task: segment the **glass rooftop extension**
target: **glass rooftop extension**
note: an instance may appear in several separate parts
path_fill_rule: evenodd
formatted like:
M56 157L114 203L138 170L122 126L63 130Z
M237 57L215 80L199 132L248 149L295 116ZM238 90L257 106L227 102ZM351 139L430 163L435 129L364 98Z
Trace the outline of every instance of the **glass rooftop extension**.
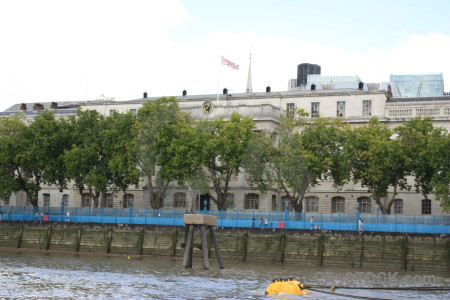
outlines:
M398 90L400 94L399 97L425 97L442 96L444 93L444 84L443 73L429 73L425 74L390 74L390 82L393 87Z

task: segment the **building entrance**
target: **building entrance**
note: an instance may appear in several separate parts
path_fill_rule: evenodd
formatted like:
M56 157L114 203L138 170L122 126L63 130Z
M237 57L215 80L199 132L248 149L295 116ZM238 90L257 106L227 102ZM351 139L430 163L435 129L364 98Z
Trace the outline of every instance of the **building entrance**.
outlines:
M209 194L201 194L200 197L200 202L199 204L200 210L205 210L203 209L210 210L210 198Z

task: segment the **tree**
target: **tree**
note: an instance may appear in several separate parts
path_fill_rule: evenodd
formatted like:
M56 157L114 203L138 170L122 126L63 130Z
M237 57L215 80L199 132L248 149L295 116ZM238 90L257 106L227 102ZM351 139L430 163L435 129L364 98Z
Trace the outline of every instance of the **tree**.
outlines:
M203 120L198 123L196 127L197 138L197 144L195 148L200 150L198 152L201 164L206 168L206 173L200 172L200 176L204 176L212 186L215 193L208 192L212 200L217 206L219 210L227 210L227 198L232 175L238 173L243 165L243 160L251 139L254 134L255 123L250 117L244 117L237 113L233 113L229 120L218 119L212 120Z
M130 185L138 186L140 177L137 167L136 152L133 142L134 138L133 133L133 128L137 118L129 112L124 114L116 113L112 116L106 118L106 125L100 134L102 143L103 143L102 148L105 155L108 159L108 170L110 185L113 190L120 190L125 193Z
M176 180L180 183L184 182L187 175L195 164L189 151L192 145L193 133L191 123L189 116L180 111L176 97L163 97L154 101L150 101L144 104L142 108L138 110L138 119L135 128L135 137L134 144L136 148L137 160L139 168L143 176L147 178L151 207L156 209L163 207L163 201L169 183Z
M255 140L252 147L259 150L250 152L246 157L245 167L250 176L250 183L258 185L262 192L274 185L282 189L296 212L301 212L303 208L303 199L306 192L309 188L317 184L322 180L332 179L336 188L342 186L349 178L348 165L343 151L344 139L343 130L344 124L338 120L333 122L323 118L314 118L308 123L302 118L308 114L298 110L296 115L288 114L282 117L278 130L278 143L274 145L270 140L260 137Z
M106 155L104 147L106 143L112 143L115 141L104 141L102 133L107 127L107 123L106 118L95 110L89 110L85 111L79 110L76 116L71 116L69 121L71 129L73 144L70 150L66 151L64 155L64 160L67 170L68 179L73 180L80 193L83 194L86 187L94 203L94 207L99 207L99 197L109 189L111 177L113 177L108 166L110 157Z
M405 152L408 158L411 169L411 174L415 179L414 187L417 193L420 193L427 199L430 194L434 193L437 200L441 200L441 205L445 210L448 209L449 191L449 173L450 159L449 136L447 131L443 128L434 128L430 117L424 118L417 117L396 128L398 139L404 140Z
M8 196L12 193L23 191L27 194L27 199L34 207L38 207L38 194L41 189L41 184L52 185L57 185L63 188L66 184L66 175L62 156L69 144L69 140L64 129L64 121L55 119L53 112L47 111L35 117L37 118L28 126L19 118L5 118L0 121L0 137L1 141L0 152L0 159L1 167L0 174L1 180L0 187L2 195Z
M405 146L405 140L399 138L395 139L394 132L385 125L379 122L378 118L372 117L367 125L352 128L350 132L346 149L351 160L351 166L353 179L355 183L359 181L362 186L367 188L383 214L390 214L392 205L395 199L398 189L411 189L407 182L407 178L410 174L410 169L409 158ZM382 197L387 197L390 189L392 189L391 196L386 203L382 201Z
M449 132L441 128L438 128L433 133L433 137L430 143L429 148L430 165L434 169L434 173L432 180L434 187L434 192L437 200L441 201L441 207L448 212L450 211L450 136Z

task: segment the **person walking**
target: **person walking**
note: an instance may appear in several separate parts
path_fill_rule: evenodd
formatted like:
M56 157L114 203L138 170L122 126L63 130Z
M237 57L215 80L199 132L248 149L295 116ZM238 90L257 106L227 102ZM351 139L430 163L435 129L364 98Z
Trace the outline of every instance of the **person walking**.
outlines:
M358 230L360 234L362 233L364 224L363 223L362 219L359 219L358 226Z
M313 230L314 228L314 216L311 216L310 221L310 230Z
M66 216L66 217L65 221L68 222L70 221L70 211L67 211Z
M252 219L252 223L251 228L255 228L255 226L256 220L254 216Z

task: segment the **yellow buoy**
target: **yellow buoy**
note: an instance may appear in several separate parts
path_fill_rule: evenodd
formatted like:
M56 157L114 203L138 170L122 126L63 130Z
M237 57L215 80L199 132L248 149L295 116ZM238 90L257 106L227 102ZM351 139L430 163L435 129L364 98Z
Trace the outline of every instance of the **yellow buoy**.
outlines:
M306 295L309 293L308 290L304 289L304 285L301 282L294 279L275 279L266 289L265 294L268 295L274 295L286 293L288 294L301 295Z

